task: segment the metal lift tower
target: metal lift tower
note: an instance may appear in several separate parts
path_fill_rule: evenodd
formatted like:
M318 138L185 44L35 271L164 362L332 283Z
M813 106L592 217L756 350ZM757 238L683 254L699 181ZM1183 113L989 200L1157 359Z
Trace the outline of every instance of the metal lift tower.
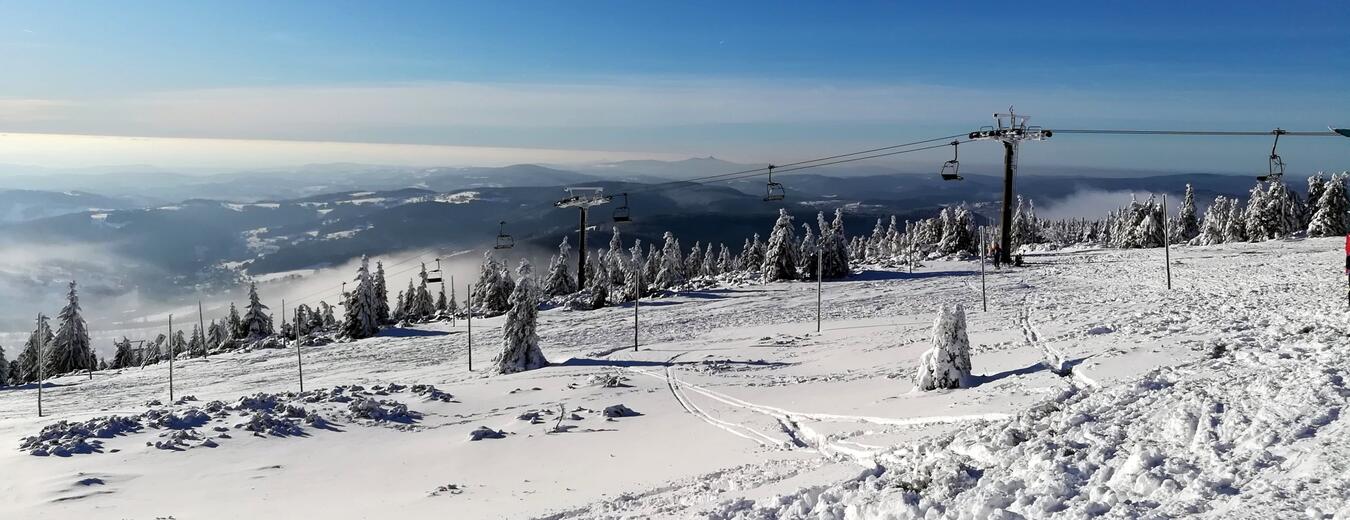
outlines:
M1011 263L1011 230L1014 194L1013 183L1017 162L1017 150L1020 142L1026 140L1040 141L1052 137L1052 131L1038 126L1031 126L1027 124L1029 117L1024 115L1017 115L1010 106L1008 114L995 113L996 126L986 126L977 131L969 133L970 140L997 140L1003 142L1005 154L1004 162L1005 178L1000 227L1001 231L1000 243L1002 262Z
M585 287L586 262L587 258L586 240L587 214L588 208L610 202L613 197L604 195L602 187L571 187L566 189L570 196L555 203L555 207L562 208L580 208L579 245L579 258L577 278L578 287Z

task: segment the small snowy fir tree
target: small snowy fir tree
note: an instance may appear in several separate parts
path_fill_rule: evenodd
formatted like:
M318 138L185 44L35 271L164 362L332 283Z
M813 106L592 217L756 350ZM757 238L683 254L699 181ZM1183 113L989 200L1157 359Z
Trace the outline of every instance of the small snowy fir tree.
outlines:
M9 363L6 358L3 347L0 345L0 387L9 386Z
M244 337L250 340L255 340L267 337L274 333L272 317L265 311L269 308L261 303L257 291L256 282L251 282L249 292L249 303L245 311L242 324L245 333Z
M932 328L931 348L922 355L920 367L917 374L916 385L920 390L951 389L960 388L968 383L972 368L969 341L966 328L966 320L963 305L959 304L942 306Z
M1200 234L1200 226L1197 217L1197 211L1195 203L1193 186L1188 182L1182 204L1178 212L1171 238L1174 243L1182 243L1189 242Z
M447 298L446 314L452 317L460 315L461 311L456 294L455 287L452 283L449 287L449 292ZM442 294L445 294L444 289Z
M434 300L428 287L428 273L426 269L425 263L423 263L418 279L419 283L415 291L410 313L413 317L413 321L422 322L427 321L434 318L436 313L435 304Z
M800 261L799 266L801 279L814 281L816 279L818 267L818 254L819 250L817 242L809 224L803 222L804 235L799 247L798 257Z
M660 289L671 289L685 282L682 254L677 241L672 233L667 231L663 234L664 244L661 253L661 260L660 267L653 284Z
M499 315L510 309L510 296L516 284L507 270L506 266L494 258L489 250L485 253L478 280L475 285L472 297L477 308L471 311L491 316Z
M47 350L50 346L54 337L51 330L48 318L43 315L39 315L36 327L26 341L23 349L17 359L20 366L21 382L25 383L38 381L40 364L41 366L41 374L44 378L52 375L43 358L47 358Z
M704 257L701 266L702 275L705 276L714 277L720 274L718 267L717 258L713 244L710 242L704 254Z
M685 273L688 279L697 278L703 275L702 270L702 250L700 242L696 241L685 261Z
M635 239L634 246L630 249L629 266L626 270L624 300L629 301L638 299L645 295L647 290L646 280L643 276L644 271L640 240Z
M227 320L229 339L236 339L244 337L247 334L243 326L243 321L234 303L231 302Z
M780 208L780 212L768 241L765 258L761 268L763 282L769 282L781 280L791 280L797 278L797 267L795 261L796 254L793 250L796 245L792 217L786 209Z
M536 332L538 308L537 290L530 275L531 267L527 260L522 260L518 270L520 278L509 297L511 306L506 315L503 327L503 350L493 362L499 374L513 373L540 368L549 365L539 346L539 338Z
M849 274L849 245L843 230L843 217L842 210L837 209L833 223L827 222L823 213L818 214L817 221L819 232L818 243L822 250L821 269L823 278L828 279L842 278Z
M590 305L592 309L598 309L608 305L611 291L612 281L608 267L602 263L599 266L593 279L589 281L590 287Z
M610 275L612 280L619 281L626 279L626 273L629 259L626 251L623 247L618 228L614 226L611 238L608 245L608 252L604 259L606 267L610 270Z
M407 291L399 291L396 296L396 302L391 317L395 323L403 322L407 318L408 310L408 303L404 293L412 292L411 282L411 278L409 282L409 287Z
M1225 220L1226 225L1224 231L1224 242L1239 242L1248 240L1246 230L1245 221L1243 217L1243 211L1239 200L1230 198L1228 206L1228 214Z
M1311 237L1340 236L1350 233L1350 203L1347 199L1346 180L1347 174L1343 172L1333 176L1323 184L1323 188L1314 206L1313 214L1306 233Z
M1190 241L1195 245L1212 245L1224 243L1224 232L1228 211L1228 199L1223 196L1217 196L1211 205L1206 209L1199 234Z
M82 316L75 282L71 281L68 286L67 303L57 316L57 326L53 341L49 344L46 353L48 366L52 374L60 374L80 370L91 370L95 368L96 360L91 345L86 323Z
M189 339L187 347L188 351L190 357L199 357L203 355L205 338L200 328L197 324L193 324L192 333Z
M735 263L730 250L724 243L720 245L720 254L718 260L718 268L719 274L731 273L735 271Z
M319 301L319 310L322 320L322 328L327 329L334 329L338 324L334 314L333 307L324 301Z
M377 318L382 325L390 323L392 319L388 296L388 291L385 274L382 262L377 261L377 266L373 281L374 285L376 312Z
M576 281L571 272L570 245L567 237L565 236L559 246L559 253L551 259L549 270L549 275L544 285L544 293L548 296L560 296L573 293L578 290Z
M355 280L356 287L347 293L345 318L342 328L342 335L350 339L359 339L373 336L379 332L380 325L376 312L376 296L374 288L374 281L369 269L368 257L363 255Z

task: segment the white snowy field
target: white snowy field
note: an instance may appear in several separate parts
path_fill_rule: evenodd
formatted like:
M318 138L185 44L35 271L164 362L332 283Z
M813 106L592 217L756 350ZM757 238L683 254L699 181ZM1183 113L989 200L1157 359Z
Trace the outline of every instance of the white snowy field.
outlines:
M1348 518L1350 438L1341 414L1350 396L1344 384L1350 353L1340 238L1173 249L1173 290L1164 287L1162 250L1085 251L1029 257L1028 268L988 272L989 311L981 311L978 263L936 262L910 274L870 270L825 286L823 332L816 333L814 283L783 283L685 294L649 301L640 308L641 348L632 351L632 306L588 312L542 311L541 346L555 366L520 374L490 377L484 370L500 346L500 319L474 320L474 373L467 370L465 323L389 331L383 338L304 349L305 389L299 396L294 349L229 354L175 363L176 396L196 396L182 405L146 406L152 399L168 403L168 364L52 380L44 392L45 418L36 417L35 388L0 389L0 518L854 518L1078 518L1083 517ZM938 305L961 301L967 310L976 378L971 389L925 393L913 391L912 380ZM89 440L94 453L32 455L20 442L57 420L84 421L107 415L134 416L137 422L93 424L122 434ZM1043 363L1047 351L1062 358L1072 372L1059 376ZM602 410L619 403L641 415L606 418ZM479 426L504 433L503 438L468 439ZM618 387L594 383L617 377Z

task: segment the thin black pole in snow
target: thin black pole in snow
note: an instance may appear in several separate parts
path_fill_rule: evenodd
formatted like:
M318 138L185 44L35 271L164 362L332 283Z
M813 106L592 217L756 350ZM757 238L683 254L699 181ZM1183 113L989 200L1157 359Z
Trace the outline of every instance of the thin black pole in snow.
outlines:
M638 312L639 302L641 295L642 282L641 279L642 274L641 270L642 266L637 266L636 277L637 283L635 288L634 301L634 329L633 344L634 352L638 352L639 342L639 332L638 323L639 317Z
M817 327L817 333L821 332L822 297L822 270L823 251L817 242Z
M985 246L984 237L985 233L983 228L979 228L980 242L980 249L979 253L980 263L981 287L982 303L982 310L987 313L987 290L985 274Z
M466 302L467 330L467 347L468 369L471 373L473 371L472 364L472 316L473 312L472 307L472 284L466 284L467 292Z
M209 359L209 348L207 344L207 332L204 326L204 316L202 308L202 303L199 299L199 324L201 336L201 347L203 351L203 355L204 359Z
M167 341L169 348L169 401L171 405L174 400L174 367L173 363L174 353L174 344L172 322L173 314L168 314L168 336Z
M42 408L43 367L44 363L41 361L44 359L43 352L45 340L45 334L43 334L43 326L44 317L39 313L37 320L37 329L38 341L36 361L38 372L37 386L38 390L37 397L38 417L43 417L43 412Z
M299 328L298 316L296 316L296 322L293 327L296 351L297 355L297 366L299 382L299 391L304 393L303 378L303 365ZM285 321L285 305L283 299L283 325Z
M1163 225L1166 273L1167 285L1168 290L1172 290L1172 282L1170 268L1170 232L1167 224L1168 218L1166 199L1166 194L1162 194Z

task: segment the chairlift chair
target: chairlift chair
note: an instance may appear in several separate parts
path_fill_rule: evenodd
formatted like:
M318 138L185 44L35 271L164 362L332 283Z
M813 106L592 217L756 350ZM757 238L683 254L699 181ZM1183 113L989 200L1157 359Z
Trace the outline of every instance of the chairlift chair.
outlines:
M623 203L618 207L613 210L612 219L615 223L631 222L631 219L628 204L628 196L626 192L619 195L623 197Z
M1258 176L1256 180L1264 182L1281 179L1285 171L1285 164L1283 160L1276 152L1280 135L1288 132L1278 128L1271 132L1276 136L1269 157L1268 170L1268 174L1264 176Z
M514 247L514 240L512 236L504 232L504 227L505 221L501 221L499 224L499 232L496 238L496 242L493 249L509 249Z
M767 165L768 175L768 182L766 188L766 195L764 199L765 202L784 200L785 196L785 187L780 183L773 182L772 173L775 167L774 165Z
M953 159L945 162L942 166L940 172L940 176L944 181L963 180L959 173L959 141L954 140L950 143L953 147L954 154Z

